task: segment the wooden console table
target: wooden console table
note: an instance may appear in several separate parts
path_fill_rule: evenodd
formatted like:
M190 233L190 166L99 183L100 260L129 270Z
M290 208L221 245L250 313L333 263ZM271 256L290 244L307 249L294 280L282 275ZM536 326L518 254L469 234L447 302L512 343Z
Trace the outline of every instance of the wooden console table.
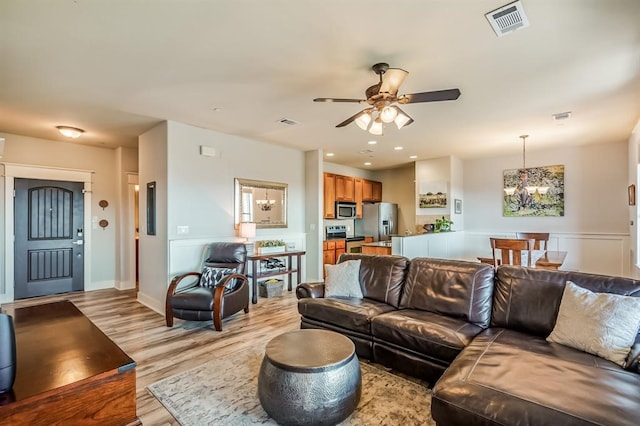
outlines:
M136 414L136 380L135 371L136 363L87 318L68 300L26 307L7 309L5 313L13 316L16 336L17 367L16 378L12 391L0 395L0 424L50 425L55 424L112 425L140 424Z
M255 304L258 302L258 280L264 278L281 275L288 275L288 290L292 291L292 274L297 273L297 284L300 284L301 280L302 267L301 264L301 257L307 253L304 251L286 251L281 253L266 254L262 255L256 254L247 256L247 263L251 262L252 265L250 277L252 281L252 303ZM258 261L276 258L280 258L281 257L288 257L287 268L283 271L277 271L265 273L258 273ZM294 256L297 258L296 269L293 268L292 259Z

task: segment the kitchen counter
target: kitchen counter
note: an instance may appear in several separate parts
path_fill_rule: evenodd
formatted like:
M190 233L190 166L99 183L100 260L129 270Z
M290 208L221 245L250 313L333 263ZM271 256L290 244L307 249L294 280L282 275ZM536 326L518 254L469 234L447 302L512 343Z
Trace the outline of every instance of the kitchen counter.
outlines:
M391 241L379 241L377 242L366 243L362 245L364 246L373 247L391 247Z

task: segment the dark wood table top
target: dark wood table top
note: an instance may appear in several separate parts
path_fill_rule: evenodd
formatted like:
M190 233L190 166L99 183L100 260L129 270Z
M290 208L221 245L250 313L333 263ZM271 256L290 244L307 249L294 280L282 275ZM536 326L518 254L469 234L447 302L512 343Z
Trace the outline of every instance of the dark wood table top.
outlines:
M305 255L306 251L284 251L284 252L264 254L260 254L256 253L255 254L247 255L246 259L251 261L254 260L261 260L276 257L294 256L298 256Z
M45 392L79 382L85 379L113 371L120 372L135 368L135 362L86 317L78 309L73 303L67 300L6 310L3 312L13 316L16 338L17 366L16 379L13 387L14 401L20 401Z

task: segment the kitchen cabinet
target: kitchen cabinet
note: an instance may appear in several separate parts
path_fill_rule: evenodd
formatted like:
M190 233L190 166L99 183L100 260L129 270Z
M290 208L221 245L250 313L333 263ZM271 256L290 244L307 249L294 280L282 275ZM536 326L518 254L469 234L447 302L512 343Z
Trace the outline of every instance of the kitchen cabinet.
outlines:
M323 241L323 264L335 264L339 258L341 254L345 253L346 249L346 240L342 240L338 239L338 240Z
M363 210L362 204L363 198L363 179L359 178L354 178L354 194L356 205L356 218L360 219L362 218Z
M339 240L334 243L336 243L335 250L335 260L334 264L338 260L341 254L345 253L346 249L346 240Z
M354 178L347 176L335 175L335 201L342 201L355 202L355 197Z
M323 175L324 210L324 219L335 219L335 212L336 190L336 175L325 173Z
M392 247L388 246L363 245L361 248L363 254L382 255L391 255L391 248Z
M324 214L324 219L335 219L335 205L336 201L356 202L356 218L361 219L363 215L362 208L362 202L382 202L382 183L365 179L328 173L323 173Z
M323 244L323 264L335 264L336 259L335 258L335 242L333 241L325 241Z
M370 202L382 202L382 183L377 181L363 180L363 201Z

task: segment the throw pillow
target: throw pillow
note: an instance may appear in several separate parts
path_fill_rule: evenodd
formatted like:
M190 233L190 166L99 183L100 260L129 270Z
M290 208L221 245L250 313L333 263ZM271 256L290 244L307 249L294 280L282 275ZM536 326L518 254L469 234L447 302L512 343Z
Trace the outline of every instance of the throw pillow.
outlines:
M334 265L325 265L325 297L348 297L363 298L363 294L359 282L359 272L361 259L350 260Z
M211 288L216 287L221 280L226 276L237 272L236 268L224 268L205 266L204 265L199 284L202 287L206 287ZM231 280L229 285L232 285L235 280Z
M596 355L614 362L623 367L640 328L640 298L606 293L595 293L568 281L565 286L555 326L546 341L558 343Z

